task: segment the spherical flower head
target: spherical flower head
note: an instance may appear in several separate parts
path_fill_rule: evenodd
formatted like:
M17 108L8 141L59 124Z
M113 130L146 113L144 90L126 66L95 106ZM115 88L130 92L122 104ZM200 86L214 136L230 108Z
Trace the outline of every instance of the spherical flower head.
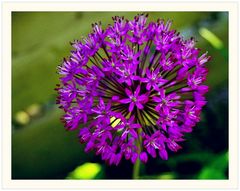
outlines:
M161 18L155 22L147 22L147 14L139 14L130 21L121 17L113 17L113 24L103 30L100 23L92 24L93 31L81 41L77 40L71 43L73 47L71 54L58 68L60 76L60 83L57 87L58 95L57 102L65 113L62 118L67 130L79 130L79 141L86 144L85 152L93 151L110 165L118 165L123 158L134 163L139 158L143 163L147 163L149 157L159 157L164 160L168 160L168 152L177 152L181 147L179 142L184 141L183 134L191 132L193 127L200 121L200 115L202 108L206 103L204 95L208 90L208 86L203 85L207 75L206 63L211 59L206 53L201 55L199 49L194 46L196 42L193 38L186 40L174 30L170 29L171 21L164 22Z

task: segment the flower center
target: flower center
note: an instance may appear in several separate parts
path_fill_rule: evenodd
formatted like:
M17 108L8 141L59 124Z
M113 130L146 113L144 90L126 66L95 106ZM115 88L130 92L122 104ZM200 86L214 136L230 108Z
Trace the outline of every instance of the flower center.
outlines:
M167 104L169 102L167 100L163 98L162 101L163 104Z
M153 76L152 79L153 83L156 79L156 76Z
M137 101L136 97L133 96L131 99L134 103L135 102Z

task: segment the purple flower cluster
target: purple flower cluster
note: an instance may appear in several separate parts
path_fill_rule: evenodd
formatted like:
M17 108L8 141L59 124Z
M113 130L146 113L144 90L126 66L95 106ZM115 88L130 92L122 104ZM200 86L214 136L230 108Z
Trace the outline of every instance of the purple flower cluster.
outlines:
M69 58L64 60L58 68L61 83L57 86L58 96L57 102L65 113L62 119L67 130L74 130L79 129L79 139L81 143L86 143L85 152L93 150L108 163L118 165L122 158L135 162L138 158L145 164L150 156L154 158L158 155L164 160L168 160L168 150L175 152L181 148L179 142L183 141L183 135L192 131L193 127L200 121L200 113L206 102L204 95L208 90L208 86L202 84L206 80L207 70L204 64L211 59L206 53L200 55L200 50L194 46L196 42L193 38L186 40L174 30L170 29L171 21L164 22L161 18L156 22L147 22L148 15L140 14L130 21L118 16L113 18L114 23L103 30L100 23L92 24L93 31L81 41L76 40L72 43L73 49Z

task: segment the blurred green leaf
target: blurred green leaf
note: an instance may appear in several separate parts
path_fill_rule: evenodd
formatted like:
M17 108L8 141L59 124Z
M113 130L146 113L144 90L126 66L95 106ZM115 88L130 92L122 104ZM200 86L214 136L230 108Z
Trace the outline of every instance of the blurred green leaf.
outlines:
M199 32L201 36L205 39L216 49L218 49L224 58L227 63L228 60L228 51L224 46L224 44L222 40L214 33L208 29L204 27L203 27L199 29Z
M19 130L14 131L12 138L12 179L37 178L58 178L57 176L61 177L61 178L65 177L68 172L76 166L85 162L89 160L93 157L93 153L86 153L82 150L84 145L79 144L77 136L77 132L66 131L60 121L60 110L53 110L50 112L46 113L46 115L40 119L30 124Z
M213 33L211 31L204 27L200 28L199 31L200 35L208 41L214 48L218 49L222 49L224 46L223 42Z
M175 177L175 175L173 173L169 172L168 173L164 173L160 175L157 176L157 179L174 179Z
M224 172L221 171L217 169L211 168L204 168L199 175L199 177L197 178L202 179L225 179L225 177Z
M219 156L216 156L210 164L204 167L201 171L198 176L199 179L226 179L225 172L226 169L228 165L228 152L225 153Z
M164 172L164 173L156 175L152 175L148 176L144 175L146 176L142 176L139 178L144 179L160 179L164 180L175 179L176 177L176 175L172 172Z
M96 163L84 163L84 164L78 167L72 172L67 176L67 179L92 179L96 178L99 173L103 170L101 165Z

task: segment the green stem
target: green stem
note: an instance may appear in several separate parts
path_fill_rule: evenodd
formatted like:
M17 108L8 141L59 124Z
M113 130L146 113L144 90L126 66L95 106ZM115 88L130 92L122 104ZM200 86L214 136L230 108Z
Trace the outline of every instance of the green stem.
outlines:
M140 169L140 162L139 157L136 161L136 162L133 167L133 179L139 179Z
M140 175L140 162L139 155L133 167L133 179L139 179ZM141 131L141 129L138 129L137 134L138 132L138 137L139 139L135 142L137 142L138 152L138 156L141 152L141 146L142 140L140 135Z

